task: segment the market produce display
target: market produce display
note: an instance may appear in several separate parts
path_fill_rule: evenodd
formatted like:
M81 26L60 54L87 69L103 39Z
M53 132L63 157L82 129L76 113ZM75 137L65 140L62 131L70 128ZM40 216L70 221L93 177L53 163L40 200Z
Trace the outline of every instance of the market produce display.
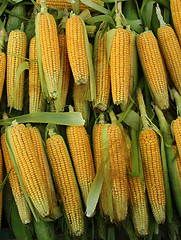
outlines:
M54 240L58 239L107 240L127 239L134 240L143 239L148 240L157 239L174 240L181 239L181 44L181 0L125 0L0 0L0 176L0 239ZM7 237L8 232L11 236Z

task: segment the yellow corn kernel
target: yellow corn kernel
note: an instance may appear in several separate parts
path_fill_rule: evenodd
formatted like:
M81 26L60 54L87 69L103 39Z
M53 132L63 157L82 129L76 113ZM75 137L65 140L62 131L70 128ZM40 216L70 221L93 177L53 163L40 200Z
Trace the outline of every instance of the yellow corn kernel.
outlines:
M143 70L154 97L154 100L161 110L168 109L169 107L169 100L167 84L167 79L166 68L161 54L160 51L157 40L152 32L153 31L144 31L146 32L140 34L137 38L137 47Z
M127 104L130 91L131 68L131 52L132 44L131 37L132 37L131 33L132 32L125 29L118 28L113 38L110 55L110 62L111 82L111 86L112 96L114 104Z
M67 44L68 56L73 75L75 83L78 84L84 84L88 81L89 77L89 69L87 56L85 42L84 37L84 33L83 24L80 17L75 15L74 15L66 21L66 34Z
M25 224L27 224L31 222L31 212L28 204L24 194L21 188L19 180L15 170L9 153L5 140L5 134L2 134L1 139L1 143L4 161L5 163L6 170L7 174L11 169L11 171L8 177L12 192L14 198L16 203L21 221Z
M174 28L175 30L180 43L181 45L181 23L180 25L181 19L181 5L179 0L170 0L170 6L171 12Z
M93 158L90 144L89 140L88 135L84 126L69 126L71 127L67 127L67 136L71 154L75 171L82 194L85 206L87 202L87 198L92 184L95 177L95 172Z
M3 181L3 163L2 152L0 148L0 187ZM3 199L3 194L1 190L0 195L0 229L1 227L2 217L2 213Z
M41 54L43 68L45 79L46 84L49 96L51 99L55 99L57 96L58 87L60 71L60 50L59 45L57 28L56 23L54 18L51 14L47 13L44 13L40 15L39 22L39 38L40 42Z
M58 37L59 39L60 57L61 59L62 55L62 50L63 52L63 66L62 79L61 94L60 105L58 107L59 111L64 111L64 108L66 104L66 102L68 90L70 79L70 64L69 64L67 48L66 37L64 34L60 34ZM57 102L56 104L57 98L55 101L55 105L57 104Z
M71 231L73 235L78 236L82 235L84 231L84 217L81 200L79 190L77 184L76 178L74 173L70 157L65 143L63 139L60 135L54 135L46 140L46 145L49 158L53 173L57 186L65 211L68 221L70 225Z
M181 48L179 42L175 33L171 26L166 25L166 26L158 28L157 33L158 40L159 46L161 50L168 69L172 80L176 88L181 95Z
M67 7L68 10L72 10L72 4L69 2L65 0L48 0L46 1L47 3L47 7L49 8L53 8L54 10L54 8L63 10L63 9ZM100 0L91 0L92 2L97 4L103 7L104 6L104 2ZM79 7L81 11L87 8L87 6L80 1L79 3ZM40 4L40 0L37 0L37 4L41 5Z
M177 147L179 154L180 156L181 154L181 118L177 118L177 119L173 121L173 130L174 134Z
M93 146L94 156L96 172L97 172L102 160L102 151L101 149L103 148L102 143L102 129L105 124L97 124L94 126L93 133ZM105 184L103 183L100 196L99 199L99 205L102 217L103 216L109 216L108 205L108 200L106 191Z
M12 106L14 108L21 111L23 107L23 103L24 83L24 70L22 73L19 79L19 83L15 82L16 78L17 70L21 63L25 61L23 58L27 57L26 56L27 41L26 34L23 32L19 30L14 30L10 32L8 40L7 49L7 77L6 81L7 99L8 107ZM15 92L16 89L16 92L15 97L13 100L13 96ZM16 84L17 86L17 91L16 88Z
M106 48L107 36L105 33L102 39L101 38L102 32L100 32L97 42L97 50L96 67L95 72L96 70L96 100L93 107L101 111L105 111L108 105L108 103L110 92L110 70L107 57L107 50Z
M29 113L32 113L42 111L43 103L43 96L41 86L40 76L39 71L38 60L36 42L36 37L33 37L30 42L29 51L29 60L30 58L29 65ZM32 60L34 61L31 61ZM35 62L36 61L38 62Z
M137 235L142 236L148 235L149 221L147 206L146 202L146 198L141 181L139 176L137 177L132 177L128 175L128 179L129 197L129 202L131 209L134 227ZM126 141L126 144L128 152L128 169L131 173L132 171L132 157L131 148L130 144Z
M15 155L20 173L21 177L27 192L34 206L39 213L42 217L48 217L50 212L49 205L48 196L45 182L43 178L42 171L41 167L36 154L33 143L25 125L21 124L15 124L11 129L10 134L13 145L13 151Z
M139 136L139 142L141 153L143 168L145 181L149 200L153 214L155 219L158 224L166 222L165 221L165 206L166 204L165 191L162 164L160 150L159 143L157 135L153 129L146 129L141 132Z
M48 161L43 144L43 143L40 132L39 132L38 128L27 125L27 129L29 133L31 139L33 143L34 147L38 160L40 164L41 170L43 177L44 180L46 184L47 191L49 199L51 214L53 215L55 210L58 208L57 201L57 200L54 187L50 169L48 162Z
M180 179L181 181L181 159L179 154L177 158L178 159L176 159L178 171ZM173 147L175 154L177 149L176 146L176 145L174 145Z

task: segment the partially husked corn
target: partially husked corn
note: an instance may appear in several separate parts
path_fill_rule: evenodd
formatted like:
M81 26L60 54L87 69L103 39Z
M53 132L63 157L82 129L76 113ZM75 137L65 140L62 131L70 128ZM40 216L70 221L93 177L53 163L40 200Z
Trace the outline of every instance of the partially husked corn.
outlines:
M73 74L74 80L76 84L84 84L88 81L89 77L89 69L87 55L85 42L84 35L84 31L83 24L80 17L75 15L74 15L66 21L66 34L67 44L68 56L71 68Z
M87 198L92 184L95 177L95 172L93 159L90 142L89 141L88 135L84 126L71 126L67 127L67 137L69 145L71 156L72 158L75 171L82 194L85 206L87 202Z
M96 81L96 99L94 103L94 108L99 110L101 111L105 111L108 105L108 103L110 92L110 68L108 62L106 46L107 40L107 36L105 33L102 39L101 38L102 34L102 30L99 34L97 42L97 48L95 69Z
M23 31L19 30L12 30L9 35L7 47L7 74L6 81L7 101L8 107L12 107L16 109L21 111L23 107L24 86L24 71L20 74L19 82L15 82L18 68L19 68L20 64L24 62L25 61L27 45L27 39L26 35Z
M42 111L43 103L43 95L41 85L39 70L38 61L37 50L36 41L36 37L33 37L30 42L29 51L29 60L30 58L29 65L29 113L37 112Z
M171 26L165 25L167 26L165 26L158 28L157 33L158 40L159 46L163 55L165 61L170 74L172 80L176 88L181 95L181 47L178 40L176 35L174 31Z
M59 82L60 68L60 51L58 37L57 27L56 22L52 14L46 13L41 13L39 19L38 23L39 31L39 37L41 52L41 56L43 68L44 75L49 97L51 99L55 99L57 96L58 86Z
M72 10L72 6L71 2L69 2L65 0L49 0L45 1L47 2L47 7L50 8L55 9L53 8L57 9L62 10L66 8L66 6L68 10ZM95 3L101 6L104 6L104 2L100 0L91 0L91 2ZM79 3L79 7L81 11L87 8L87 6L80 1ZM40 0L37 0L37 4L41 5L40 4Z
M20 183L11 159L5 139L5 132L1 137L1 143L4 161L7 174L11 169L11 171L8 178L9 178L9 182L12 190L13 196L14 197L21 221L25 224L27 224L31 222L31 212L27 201L20 185Z
M82 204L78 187L77 182L71 161L66 145L62 136L58 135L53 135L46 140L46 145L49 158L53 173L57 186L65 211L66 216L68 220L72 234L76 236L81 236L85 231L83 211Z
M131 54L132 44L131 37L132 37L131 33L132 32L125 29L118 28L115 33L112 42L110 56L110 62L111 82L111 86L112 96L114 104L127 104L130 92L131 69Z
M170 0L170 8L173 21L174 28L175 30L180 43L181 45L181 7L180 0Z
M46 185L44 181L40 164L38 161L34 146L30 136L24 124L16 124L16 123L12 126L9 127L7 131L8 131L8 137L11 139L13 152L16 158L17 163L20 174L26 190L34 206L39 213L42 217L48 217L50 213L50 210L48 197Z
M148 83L150 87L156 103L160 108L162 110L168 109L169 107L169 100L167 82L167 76L166 69L158 44L157 40L152 31L146 31L142 33L137 37L137 47L140 59L144 73L147 79Z
M155 132L153 129L146 129L142 131L141 132L139 136L139 142L141 153L143 168L146 185L147 192L148 194L149 200L154 217L157 223L165 223L166 213L165 211L166 203L165 191L164 182L162 164L161 156L160 152L160 148L157 134Z

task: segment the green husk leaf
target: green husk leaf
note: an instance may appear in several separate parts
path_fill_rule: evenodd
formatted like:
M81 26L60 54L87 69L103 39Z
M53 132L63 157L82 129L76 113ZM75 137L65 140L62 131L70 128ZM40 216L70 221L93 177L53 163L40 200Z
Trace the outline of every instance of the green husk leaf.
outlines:
M152 15L153 9L154 0L143 0L143 2L141 8L141 16L145 27L150 28L151 24Z
M80 11L79 6L79 0L65 0L72 3L72 9L75 14L78 15Z
M104 152L102 149L102 158L101 163L99 167L94 180L91 186L87 200L86 216L88 217L92 217L94 213L95 209L97 205L101 190L105 175L105 166L109 163L109 159L108 154L109 156L108 148L108 144L107 142L103 142L106 144L104 145L102 145L104 150ZM104 126L105 135L107 131L107 129L109 125L108 124ZM107 141L103 139L102 137L102 141ZM102 129L102 133L103 135L103 131Z
M131 110L130 110L126 116L124 117L123 121L129 126L137 131L139 130L139 126L140 120L139 113L138 115L135 111ZM124 114L124 112L121 113L117 115L120 120ZM120 122L119 119L118 122Z
M80 0L80 1L89 7L97 11L107 15L110 15L111 11L110 11L103 7L97 4L92 2L89 0Z
M9 172L8 172L1 185L0 186L0 194L3 189L4 185L5 185L7 180L8 180L9 175L12 169L12 167Z
M13 148L13 143L11 137L11 132L12 126L8 126L10 127L6 128L5 135L5 139L8 149L13 165L18 177L21 187L27 201L33 215L37 222L39 219L39 217L30 199L28 195L20 174L17 162Z
M85 23L81 17L80 18L82 22L84 31L84 35L86 50L88 62L89 67L90 83L90 89L91 101L94 101L96 98L96 91L95 74L93 64L92 56L92 52L91 48L92 46L89 42L86 28Z
M19 216L18 210L16 204L14 200L13 199L11 210L11 216L10 221L11 227L16 238L16 240L23 240L21 239L28 240L32 240L34 239L33 232L33 228L31 224L31 223L28 225L24 225L21 220Z
M116 30L115 28L110 30L106 33L107 35L107 47L106 45L107 49L107 55L108 61L109 63L111 48L114 35L115 34L117 29Z
M123 221L122 222L123 226L127 233L130 239L131 240L139 240L138 236L136 236L136 235L133 224L131 220L130 215L127 215L126 219Z
M39 222L38 222L34 220L33 219L33 224L35 232L37 239L38 240L55 240L56 238L54 226L55 225L51 222L46 222L41 219Z
M136 89L138 80L138 58L136 46L136 35L135 31L131 31L132 39L132 46L131 63L131 70L130 87L130 95L132 96Z
M6 126L11 124L12 122L12 121L16 120L20 123L49 123L61 125L80 126L84 125L84 121L80 112L57 112L59 113L53 112L35 112L37 113L25 114L21 116L18 116L6 119L1 119L0 121L0 125L4 125Z
M138 13L136 5L134 0L128 0L124 3L123 8L123 14L125 17L126 18L127 18L131 20L139 19L138 18Z
M35 28L36 38L37 52L38 60L39 70L41 85L42 90L43 94L43 98L46 99L48 99L49 95L48 96L48 91L46 85L44 75L42 63L41 52L41 50L39 36L39 22L40 14L42 13L38 13L35 20Z
M113 227L109 227L108 230L108 240L116 240L115 233L115 228Z
M156 3L160 4L169 9L170 7L170 0L155 0Z
M108 3L115 3L115 0L102 0L103 2ZM128 0L117 0L117 2L121 2L126 1Z
M126 21L129 26L130 24L131 29L136 32L139 33L143 32L143 30L142 21L140 19L132 20L126 18Z
M168 7L169 8L165 7L164 8L163 17L165 22L168 24L170 23L170 14L171 16L170 8Z
M93 25L98 22L106 22L110 24L114 27L115 27L115 23L113 19L110 15L100 15L93 17L87 20L86 23L92 25Z
M20 77L23 71L24 72L25 70L29 70L29 64L26 60L25 62L22 62L19 66L16 73L15 82L15 88L13 93L13 97L10 105L10 109L9 111L10 113L13 107L14 102L16 95L17 90L19 86L19 83Z
M131 143L132 159L132 172L129 172L129 175L132 177L138 177L139 175L139 162L138 147L138 138L137 133L135 129L131 128Z
M0 7L0 17L2 15L8 4L8 0L4 0L1 6Z

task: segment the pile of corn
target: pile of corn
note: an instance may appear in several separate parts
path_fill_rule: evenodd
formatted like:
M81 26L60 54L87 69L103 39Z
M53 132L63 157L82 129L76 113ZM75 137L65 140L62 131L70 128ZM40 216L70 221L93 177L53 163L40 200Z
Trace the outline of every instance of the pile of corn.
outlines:
M0 152L0 226L5 229L8 223L17 239L56 239L56 234L63 234L66 239L119 239L122 233L124 239L153 239L157 238L172 239L180 239L181 231L180 225L181 217L181 65L181 5L179 0L161 1L143 1L137 4L135 0L119 1L109 0L65 1L61 0L13 1L0 1L0 114L1 137Z

